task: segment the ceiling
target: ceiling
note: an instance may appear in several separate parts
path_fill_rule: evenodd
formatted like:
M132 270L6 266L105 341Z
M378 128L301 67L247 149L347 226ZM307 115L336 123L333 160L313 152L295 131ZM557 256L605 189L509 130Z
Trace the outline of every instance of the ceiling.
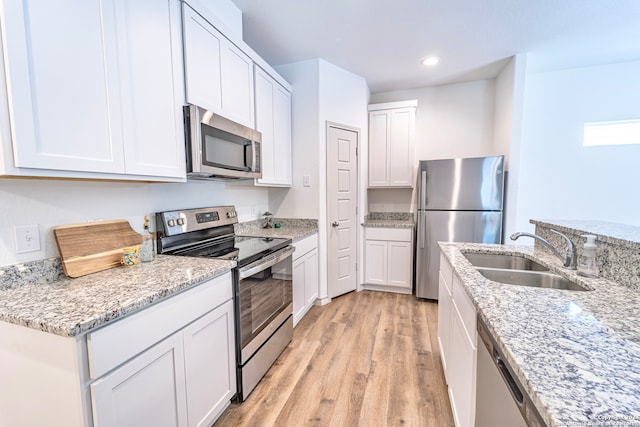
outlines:
M495 77L511 56L518 53L528 53L528 69L534 72L604 63L640 59L640 0L236 0L232 0L243 13L244 40L269 63L274 66L319 57L365 78L372 93ZM439 56L442 60L436 67L426 68L419 60L431 55Z

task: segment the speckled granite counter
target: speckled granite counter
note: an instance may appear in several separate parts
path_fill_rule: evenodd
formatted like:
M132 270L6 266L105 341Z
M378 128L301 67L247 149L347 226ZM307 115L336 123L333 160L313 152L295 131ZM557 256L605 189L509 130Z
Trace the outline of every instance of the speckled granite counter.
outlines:
M0 320L64 336L74 336L126 315L178 292L231 270L236 264L232 261L159 255L156 260L130 268L119 267L73 279L59 274L59 262L46 260L42 263L19 264L15 266L0 267Z
M365 221L362 225L365 227L390 228L413 228L415 224L413 214L409 213L379 212L371 212L366 216Z
M640 295L638 291L606 279L590 279L577 276L576 272L560 268L558 259L539 250L534 253L531 247L453 243L440 243L443 253L451 263L456 273L503 352L506 358L549 427L564 426L640 426ZM496 283L484 278L467 260L461 252L521 253L540 262L555 272L593 290L584 292L526 287Z
M267 237L275 237L290 238L295 242L318 232L318 221L314 219L302 219L280 218L274 218L272 222L275 224L278 223L282 226L279 228L262 228L263 220L258 220L235 224L235 234L242 236Z

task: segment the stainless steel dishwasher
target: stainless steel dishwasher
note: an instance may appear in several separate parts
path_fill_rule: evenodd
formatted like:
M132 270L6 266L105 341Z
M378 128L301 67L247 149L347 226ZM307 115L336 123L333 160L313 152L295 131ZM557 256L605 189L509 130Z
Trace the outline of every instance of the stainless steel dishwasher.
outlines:
M546 427L546 423L542 419L510 367L505 361L501 352L480 316L477 316L477 329L479 338L483 345L478 345L477 358L476 407L476 420L475 427Z

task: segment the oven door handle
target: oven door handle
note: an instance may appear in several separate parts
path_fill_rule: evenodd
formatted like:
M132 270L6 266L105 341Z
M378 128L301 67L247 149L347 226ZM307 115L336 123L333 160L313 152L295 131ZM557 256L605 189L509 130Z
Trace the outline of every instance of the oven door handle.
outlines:
M241 279L247 278L276 264L290 256L295 252L295 247L291 246L287 246L287 247L275 253L239 269L238 271L240 280Z

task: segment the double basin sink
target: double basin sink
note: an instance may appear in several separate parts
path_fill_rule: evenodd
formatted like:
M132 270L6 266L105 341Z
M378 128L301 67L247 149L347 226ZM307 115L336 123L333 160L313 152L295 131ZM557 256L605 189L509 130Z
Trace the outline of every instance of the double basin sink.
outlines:
M499 254L473 253L464 253L464 255L471 264L477 268L478 272L486 278L493 281L508 284L543 288L547 288L580 291L587 291L588 289L582 287L570 280L551 272L544 266L523 256Z

